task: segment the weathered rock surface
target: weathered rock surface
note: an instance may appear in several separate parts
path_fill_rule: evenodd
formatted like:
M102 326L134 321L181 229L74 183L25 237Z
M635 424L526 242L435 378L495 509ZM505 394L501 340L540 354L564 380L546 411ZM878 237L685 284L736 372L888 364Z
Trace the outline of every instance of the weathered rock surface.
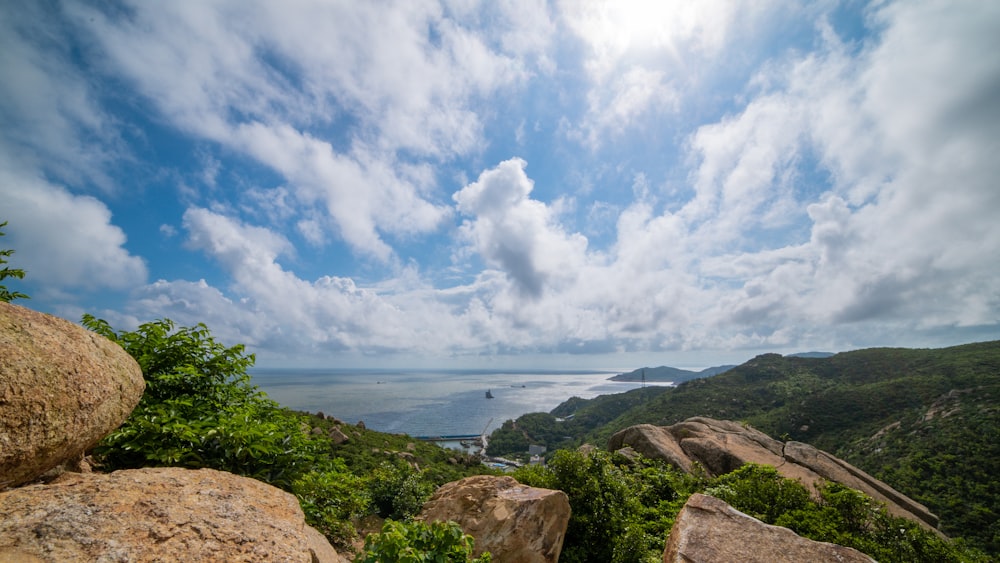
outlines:
M263 482L210 469L150 468L102 474L66 474L48 485L30 485L0 493L0 556L20 558L14 560L137 562L168 561L212 562L345 562L319 532L306 525L303 514L295 497Z
M890 514L911 519L930 529L936 529L939 519L924 506L847 462L807 444L796 442L782 443L754 429L732 421L722 421L701 417L695 417L668 427L661 427L645 424L627 428L613 435L609 442L609 449L613 451L625 447L631 447L646 457L663 460L685 471L690 471L692 464L697 461L710 475L721 475L734 470L747 463L772 465L785 477L799 480L815 492L815 485L822 481L837 482L860 491L886 504Z
M425 521L456 521L468 535L475 537L475 556L489 550L495 563L555 563L559 559L570 515L569 498L561 491L529 487L521 484L511 477L475 476L443 485L424 506L419 518Z
M692 467L691 459L686 455L672 435L663 428L648 424L641 424L624 429L613 435L609 442L609 449L615 451L629 447L647 457L663 460L686 472L690 472Z
M332 442L337 445L340 445L349 441L349 437L341 431L340 427L334 427L329 430L328 435Z
M804 562L873 563L873 559L855 549L803 538L786 528L769 525L736 510L723 501L706 495L693 494L678 515L666 545L663 556L663 563L725 563L738 561L744 563L799 563Z
M0 489L30 481L53 467L76 458L123 422L141 398L145 385L140 367L119 345L66 320L7 303L0 303Z

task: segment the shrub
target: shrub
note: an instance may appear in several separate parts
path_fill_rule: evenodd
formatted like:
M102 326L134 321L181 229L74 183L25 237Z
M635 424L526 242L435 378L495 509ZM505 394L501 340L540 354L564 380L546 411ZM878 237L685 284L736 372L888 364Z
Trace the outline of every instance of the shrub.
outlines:
M337 547L349 547L351 542L357 535L352 522L366 513L370 506L370 499L366 493L363 479L350 473L342 460L337 459L323 470L307 473L292 484L292 492L297 496L306 516L307 523L321 532Z
M374 470L368 479L368 489L373 507L378 515L384 518L403 519L415 516L432 493L432 485L423 479L421 475L408 465L385 462Z
M144 395L125 423L103 440L94 452L100 462L112 469L160 466L208 467L256 478L288 490L293 482L312 468L321 443L301 429L301 417L281 408L250 383L246 369L254 363L254 355L245 353L243 345L225 347L214 339L205 325L176 329L169 319L142 324L136 331L116 332L104 321L85 314L84 326L120 344L140 365L147 385Z
M552 456L544 470L538 469L519 470L514 474L518 481L529 485L559 489L568 495L571 508L571 515L560 560L566 562L613 561L616 543L626 535L626 529L640 511L640 506L635 494L635 483L629 479L627 473L613 463L610 453L595 451L586 454L578 451L559 450Z
M736 509L770 524L774 524L781 515L788 512L805 508L810 501L809 491L798 481L782 477L774 467L755 464L747 464L730 473L720 477L704 492L725 501Z
M381 533L369 535L365 541L364 552L354 560L358 563L422 563L426 562L445 563L487 563L491 561L491 555L487 552L473 560L474 541L472 537L463 533L462 529L455 522L435 522L427 523L416 521L404 523L390 520L384 524Z

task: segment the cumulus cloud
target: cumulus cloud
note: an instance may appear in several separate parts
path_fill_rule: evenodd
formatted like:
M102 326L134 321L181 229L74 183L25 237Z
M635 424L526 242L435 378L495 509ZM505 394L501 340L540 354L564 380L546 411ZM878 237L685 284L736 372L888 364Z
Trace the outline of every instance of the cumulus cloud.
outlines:
M103 203L93 197L73 194L63 187L49 182L21 169L20 165L10 162L0 151L0 198L3 202L3 220L9 221L10 245L17 249L17 262L33 280L52 291L75 289L91 290L108 288L125 289L146 283L147 269L144 260L131 254L125 247L126 237L123 231L113 224L111 212Z
M740 115L698 131L692 146L702 158L697 171L697 195L684 210L693 217L707 213L701 230L724 234L732 240L780 208L799 214L804 210L812 224L811 237L802 244L764 252L749 252L704 262L708 273L721 274L743 285L743 295L734 294L729 301L739 318L773 317L775 325L804 325L811 322L854 323L873 320L891 325L919 325L931 318L954 324L989 324L997 321L996 297L998 267L984 258L1000 251L996 230L989 226L1000 200L991 182L1000 169L992 156L996 143L987 132L997 126L995 106L985 110L981 102L997 81L1000 64L985 69L976 55L1000 46L980 18L937 2L890 4L873 16L887 26L882 40L851 61L842 44L830 43L825 53L795 61L776 82L784 86L751 102ZM803 151L816 151L816 158L833 173L832 192L815 202L793 202L803 180L792 174ZM974 282L947 286L957 278ZM734 263L755 266L733 269ZM979 120L961 119L973 113Z
M453 342L432 337L429 332L445 328L449 310L426 296L427 288L411 284L379 288L361 288L350 277L322 276L312 281L302 279L280 263L279 258L292 250L288 240L276 233L206 209L192 208L185 213L184 225L189 237L189 244L220 263L233 281L224 291L200 282L194 286L184 280L160 281L145 287L133 305L137 311L189 318L193 303L185 297L191 293L198 297L194 307L228 331L241 334L244 339L283 356L326 354L348 350L370 353L389 350L420 353L429 345L438 353L447 353ZM437 316L443 324L427 326L426 315Z
M495 168L483 172L477 180L453 195L459 211L472 218L462 224L460 232L490 266L499 268L511 278L523 292L534 297L540 297L547 285L573 279L586 252L587 240L582 235L565 233L549 207L529 197L534 185L525 172L526 161L514 158L501 163Z
M360 252L385 261L393 252L381 235L425 232L437 228L448 211L428 197L425 186L400 173L408 168L396 158L401 151L425 157L446 159L478 149L482 143L482 120L471 104L503 87L516 83L525 72L514 59L494 48L435 3L399 2L390 6L309 2L293 9L268 3L227 2L211 4L181 3L137 4L126 14L73 5L69 9L77 24L90 31L108 59L105 70L135 85L163 117L180 130L240 151L283 175L298 206L327 215L327 222L313 221L309 237L317 240L316 228L327 228ZM503 43L519 53L539 47L528 35L512 35ZM313 132L332 129L345 145L336 147Z

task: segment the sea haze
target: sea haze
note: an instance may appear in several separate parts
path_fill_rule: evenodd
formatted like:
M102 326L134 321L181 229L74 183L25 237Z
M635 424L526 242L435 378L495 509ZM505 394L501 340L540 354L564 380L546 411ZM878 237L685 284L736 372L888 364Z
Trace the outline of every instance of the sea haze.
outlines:
M641 383L608 381L614 371L561 372L550 371L528 372L498 372L467 370L443 371L405 371L318 369L252 369L252 382L281 405L297 410L324 413L350 423L363 421L368 428L389 433L403 433L415 436L434 436L481 433L486 428L491 431L507 420L531 412L548 412L572 396L590 398L600 395L624 392L639 387ZM492 391L493 399L486 399L486 390Z

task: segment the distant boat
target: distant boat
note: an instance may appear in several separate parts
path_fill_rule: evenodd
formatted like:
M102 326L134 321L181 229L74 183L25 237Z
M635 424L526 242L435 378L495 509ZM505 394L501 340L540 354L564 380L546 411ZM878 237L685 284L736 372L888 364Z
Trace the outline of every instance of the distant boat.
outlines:
M494 397L490 390L487 390L485 394L485 398L488 399L493 399Z

